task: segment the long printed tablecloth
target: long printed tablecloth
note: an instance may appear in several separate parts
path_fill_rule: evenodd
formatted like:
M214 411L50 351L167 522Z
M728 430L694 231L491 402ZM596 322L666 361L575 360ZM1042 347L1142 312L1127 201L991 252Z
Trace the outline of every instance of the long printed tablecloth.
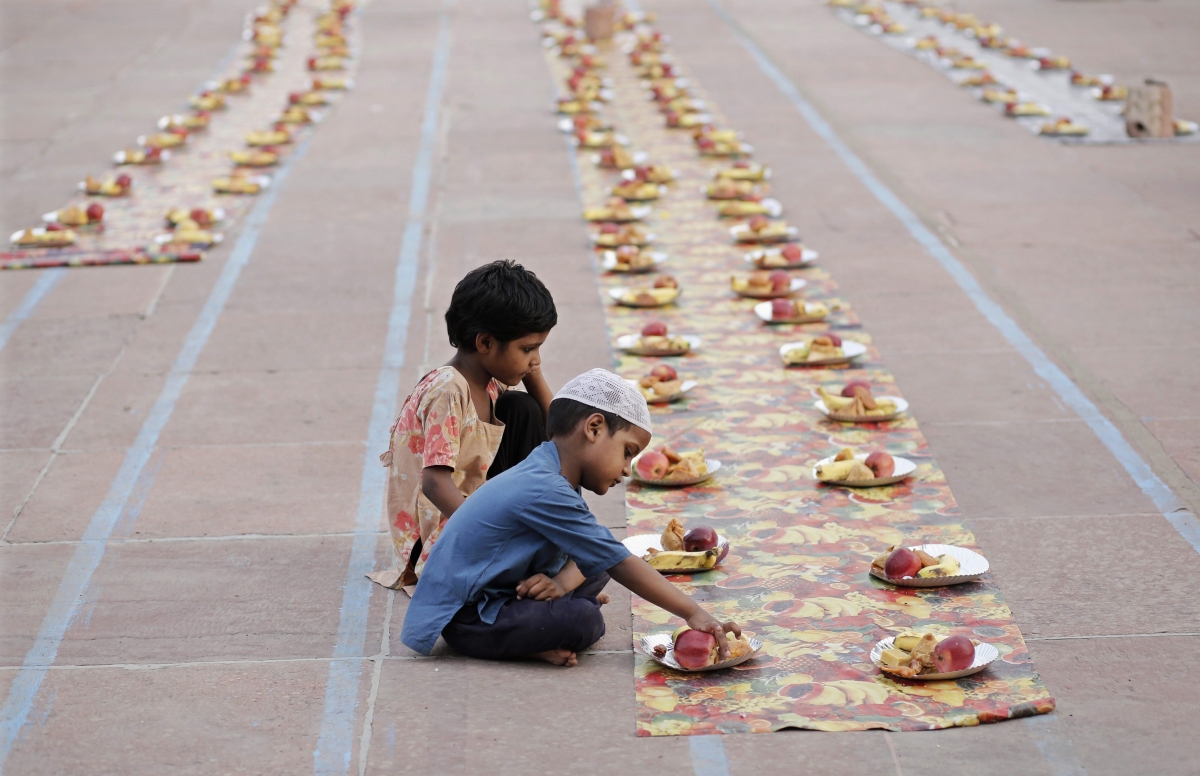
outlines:
M661 270L678 278L683 291L675 306L652 310L614 306L607 290L630 282L630 276L606 275L599 278L610 338L637 332L650 318L667 321L672 333L701 335L702 349L673 363L683 378L701 382L684 402L653 408L656 445L667 442L681 451L701 448L724 465L716 477L698 486L675 490L630 485L627 492L629 534L661 532L670 518L712 525L732 543L729 556L716 570L670 579L722 620L736 620L765 643L756 659L730 670L697 674L675 672L639 653L636 658L637 733L642 736L773 731L786 728L923 730L979 724L1051 711L1055 703L1036 674L1018 627L992 578L941 589L898 589L869 577L870 560L892 544L940 543L976 547L942 473L911 415L889 423L854 425L829 421L814 408L816 387L839 388L850 379L868 379L877 395L901 395L871 342L843 301L829 272L819 266L796 273L807 280L806 298L841 304L827 324L764 326L752 312L755 302L732 295L729 276L748 267L713 205L699 192L728 161L699 158L687 130L668 130L625 57L615 47L604 50L615 96L602 112L654 163L673 167L679 175L646 223L670 257ZM878 640L911 629L937 633L962 632L997 646L1001 657L984 672L957 681L917 682L887 677L871 664L868 653ZM821 486L811 476L814 463L846 446L862 450L883 448L919 463L915 476L895 486L861 489ZM849 369L783 368L777 348L802 333L829 329L869 347L863 360ZM645 635L673 631L680 621L636 596L633 600L634 645ZM591 152L578 152L585 205L600 205L617 176L594 165ZM657 359L619 356L615 368L628 379L646 375ZM569 76L569 63L550 50L546 56L558 84ZM790 223L804 226L804 213L784 211ZM693 96L704 96L714 117L720 112L691 80Z

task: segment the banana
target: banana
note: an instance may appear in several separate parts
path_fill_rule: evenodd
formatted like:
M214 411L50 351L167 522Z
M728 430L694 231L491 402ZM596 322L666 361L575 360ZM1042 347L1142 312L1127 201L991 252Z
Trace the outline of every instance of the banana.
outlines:
M938 557L938 565L930 566L921 569L918 573L918 577L929 578L949 577L957 574L960 570L960 566L958 562L953 556L947 554Z
M642 557L651 567L657 570L673 570L677 569L694 570L703 570L712 569L716 564L720 552L717 548L702 552L664 551L650 554Z
M818 465L816 472L818 479L824 482L831 482L842 481L846 479L858 461L854 459L838 461Z
M826 406L829 410L833 411L847 407L854 401L854 397L844 397L827 392L824 388L818 388L818 392Z

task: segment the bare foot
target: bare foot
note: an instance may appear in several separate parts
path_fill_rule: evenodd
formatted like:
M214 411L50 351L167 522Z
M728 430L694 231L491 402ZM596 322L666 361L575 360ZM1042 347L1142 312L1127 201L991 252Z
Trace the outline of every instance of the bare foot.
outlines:
M576 654L570 650L562 649L555 649L530 655L530 657L548 662L552 664L567 667L576 666L578 662Z
M601 593L597 594L596 598L598 602L601 606L609 603L611 600L610 596L606 593Z

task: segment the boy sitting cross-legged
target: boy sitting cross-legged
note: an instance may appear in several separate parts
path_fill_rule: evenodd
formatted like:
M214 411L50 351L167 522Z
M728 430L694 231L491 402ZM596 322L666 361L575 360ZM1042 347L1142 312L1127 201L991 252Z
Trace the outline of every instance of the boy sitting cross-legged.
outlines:
M405 616L401 640L421 654L430 654L440 633L453 649L467 656L490 659L537 658L559 665L577 665L577 653L594 644L606 631L600 605L608 599L600 593L610 577L648 601L684 619L691 628L714 634L723 657L729 654L725 631L741 635L738 625L718 622L601 527L581 496L581 487L601 495L630 473L631 461L651 440L651 422L646 402L637 389L610 371L594 369L571 380L551 402L547 425L549 440L534 450L524 462L484 484L454 515L431 552Z

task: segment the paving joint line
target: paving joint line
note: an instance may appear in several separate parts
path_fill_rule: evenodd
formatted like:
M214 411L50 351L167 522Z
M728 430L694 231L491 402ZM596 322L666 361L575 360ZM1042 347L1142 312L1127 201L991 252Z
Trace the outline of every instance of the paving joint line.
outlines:
M66 272L66 268L59 267L44 270L24 296L19 304L0 326L0 351L2 351L19 326L30 317L48 294L55 288Z
M241 534L201 536L128 537L104 540L112 544L142 544L204 542L227 542L284 539L318 539L354 537L360 533L352 531L335 531L337 532L319 533ZM102 540L86 540L0 541L0 546L22 547L43 546L75 546L89 541L94 543ZM379 536L386 535L387 531L380 530L376 532Z

